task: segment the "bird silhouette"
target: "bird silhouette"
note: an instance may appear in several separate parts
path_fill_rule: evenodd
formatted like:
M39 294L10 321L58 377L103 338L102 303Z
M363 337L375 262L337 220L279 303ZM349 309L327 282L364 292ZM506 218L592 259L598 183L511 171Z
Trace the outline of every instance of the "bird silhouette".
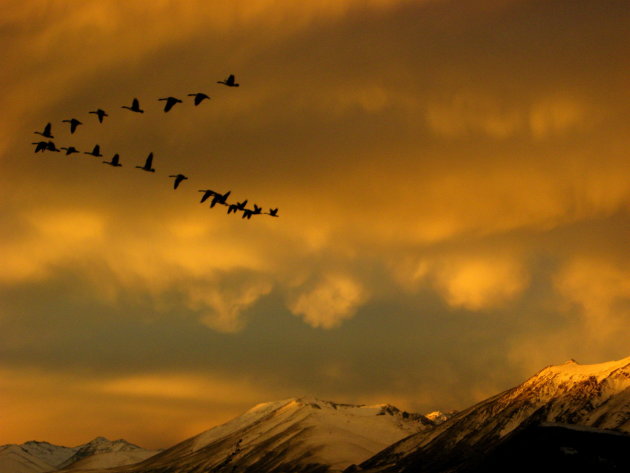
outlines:
M75 134L74 133L76 130L77 126L83 124L78 119L72 118L73 119L62 120L62 122L65 122L70 124L70 128L71 134Z
M54 137L51 132L51 123L47 123L47 124L44 128L43 132L35 131L34 134L38 134L44 137L52 139Z
M232 74L230 74L227 79L226 79L222 81L217 81L217 83L227 85L225 86L233 87L237 87L241 84L235 83L235 76Z
M55 143L51 141L48 141L47 144L46 149L47 151L60 152L60 149L57 149Z
M182 174L179 174L175 175L170 175L169 177L175 178L174 183L174 189L177 189L180 183L184 180L188 179L188 177Z
M151 167L152 165L153 158L153 154L151 151L147 157L144 166L135 166L135 167L143 170L149 172L155 172L155 169Z
M103 110L99 108L95 111L91 111L87 113L94 114L96 114L98 118L98 120L101 124L103 122L103 118L108 116L108 114Z
M34 151L36 153L46 151L48 146L48 142L46 141L41 141L37 142L33 142L32 144L37 146L36 147Z
M212 201L210 206L211 208L215 207L216 204L224 205L228 205L227 200L227 199L231 193L231 191L226 192L225 194L215 193Z
M236 213L240 210L245 210L245 206L247 205L247 200L242 201L244 202L238 202L235 204L231 204L228 208L228 215L232 213L232 212Z
M278 214L278 208L271 209L270 207L269 212L265 213L273 217L279 217Z
M75 147L72 146L68 147L62 147L59 149L66 150L66 155L70 155L74 153L79 153L79 152Z
M164 112L167 112L171 110L174 105L178 103L182 103L182 99L181 101L180 99L170 96L166 98L161 98L157 100L160 101L166 101L164 108Z
M257 206L258 205L254 204L254 209L243 209L243 213L242 218L247 219L251 219L251 216L261 214L262 210L262 208Z
M101 161L104 163L114 167L122 167L122 164L120 164L120 157L118 153L117 153L112 157L111 161Z
M132 103L131 107L127 106L123 106L120 108L124 108L137 113L144 113L144 110L140 109L140 107L139 102L137 98L134 98L132 102Z
M203 192L204 194L201 199L200 202L201 203L205 202L209 197L217 194L215 191L207 189L203 190L199 190L199 192Z
M240 211L244 211L248 200L246 200L242 202L238 202L235 204L230 204L227 213L229 214L233 212L235 213L240 210Z
M97 146L96 144L91 152L86 152L82 153L85 154L90 155L96 157L100 157L104 156L100 153L100 147L97 143Z
M197 106L205 99L210 99L210 97L204 93L190 93L192 94L188 94L188 96L194 97L194 105Z

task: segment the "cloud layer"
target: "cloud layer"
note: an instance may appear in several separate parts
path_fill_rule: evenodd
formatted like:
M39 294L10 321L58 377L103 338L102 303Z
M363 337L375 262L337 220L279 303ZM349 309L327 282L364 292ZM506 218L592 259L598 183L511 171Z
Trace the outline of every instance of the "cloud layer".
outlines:
M630 19L624 2L451 0L294 1L144 2L87 1L83 2L5 1L0 33L4 53L0 125L0 362L11 419L0 430L0 444L35 438L77 444L97 435L126 436L137 443L163 447L263 400L307 394L349 402L397 402L407 410L457 409L516 383L542 366L572 357L592 363L629 355L620 334L629 321L630 276L626 270L630 191L629 126ZM280 217L245 220L199 204L199 189L232 190L233 198L280 209ZM33 154L30 145L46 122L52 122L56 143L86 150L99 142L107 159L120 152L123 168L114 169L84 155ZM205 90L213 98L197 108L187 101L165 115L157 98ZM77 425L59 426L73 406L92 419L93 430ZM135 170L149 152L155 152L155 176ZM137 96L146 111L141 117L119 108ZM234 72L242 85L234 91L215 82ZM60 121L73 116L85 122L73 136ZM176 192L166 175L180 172L190 177ZM104 108L111 115L100 125L88 110ZM158 415L162 420L147 430L139 427Z

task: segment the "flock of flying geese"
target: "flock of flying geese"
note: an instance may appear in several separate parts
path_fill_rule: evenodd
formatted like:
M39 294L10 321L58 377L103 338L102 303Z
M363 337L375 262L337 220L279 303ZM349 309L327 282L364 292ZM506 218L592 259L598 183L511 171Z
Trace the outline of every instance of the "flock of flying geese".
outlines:
M278 208L270 208L268 212L262 212L262 208L254 204L254 208L247 208L247 199L241 202L231 203L227 200L232 191L222 193L207 189L198 190L203 193L200 202L204 203L211 198L210 207L213 208L217 205L228 206L227 214L242 212L242 219L250 219L254 215L263 214L278 218ZM37 131L33 132L48 140L31 143L35 146L35 153L48 151L57 152L64 150L67 156L81 152L73 146L57 148L53 141L52 124L48 123L41 132ZM163 112L169 112L175 105L184 102L176 97L169 96L157 100L165 102ZM144 165L135 167L147 172L155 172L153 165L153 155L151 151L146 159ZM144 113L137 98L133 98L132 105L120 107L136 113ZM204 93L198 92L187 95L193 97L194 105L197 106L210 97ZM76 118L61 121L70 125L70 133L74 134L78 126L84 124ZM175 190L188 177L181 173L168 176L174 178L173 185ZM119 154L115 153L110 161L101 161L105 164L115 167L122 167ZM229 75L227 79L216 82L229 87L238 87L234 75ZM103 123L103 119L108 116L106 111L100 108L88 113L96 115L99 123ZM99 157L103 157L98 143L91 151L84 151L83 154Z

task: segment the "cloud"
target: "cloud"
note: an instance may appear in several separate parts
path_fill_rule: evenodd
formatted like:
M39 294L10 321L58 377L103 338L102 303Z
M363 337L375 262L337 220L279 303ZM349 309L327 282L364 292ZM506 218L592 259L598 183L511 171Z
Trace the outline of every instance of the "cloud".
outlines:
M602 258L582 256L575 258L566 264L556 275L554 279L556 290L566 301L578 307L578 314L583 324L588 337L598 343L606 343L617 334L621 334L630 322L630 271L624 267Z
M3 428L11 432L13 442L19 443L35 439L53 441L65 445L78 445L89 441L98 435L117 438L124 434L125 438L146 448L165 448L239 415L246 409L264 400L275 400L279 395L250 380L247 376L185 373L181 369L177 373L163 372L146 373L133 376L107 377L99 373L93 375L46 370L18 369L0 366L0 387L6 412L3 416Z
M484 96L466 92L455 94L446 100L429 104L426 111L426 119L429 126L435 133L449 137L456 137L474 134L480 134L499 139L510 137L523 128L523 118L517 109L512 106L502 106L499 101L490 96Z
M497 258L493 257L479 258L472 258L442 263L435 275L435 284L449 305L456 307L462 307L470 310L477 311L497 306L512 300L522 292L526 286L528 277L520 263L510 258Z
M430 102L426 108L425 117L429 128L437 134L452 138L481 135L496 139L505 139L518 135L525 136L530 135L537 139L541 139L564 135L570 132L579 132L594 124L596 118L582 101L559 94L537 98L531 103L517 103L514 99L463 90L444 100Z
M0 273L0 282L11 284L50 277L54 267L72 262L79 265L93 246L102 246L104 242L104 230L106 226L106 220L93 211L69 208L50 212L33 212L26 221L16 222L24 233L20 235L19 229L13 228L14 232L0 239L0 251L3 255L3 269Z
M478 250L463 255L457 250L424 257L416 257L408 256L389 265L393 278L407 291L413 292L422 287L432 288L438 292L448 305L474 311L481 311L500 307L516 299L527 287L530 276L516 249L509 251L496 249L491 255Z
M343 320L353 317L358 307L366 301L367 293L363 286L353 278L347 275L337 274L328 274L312 285L301 288L288 304L289 308L294 315L301 316L305 322L316 328L331 329L340 325Z
M592 113L588 113L587 107L582 103L576 100L560 96L541 99L532 105L529 117L529 125L533 136L540 139L544 138L548 138L554 135L561 135L571 131L578 131L587 126L587 119L589 120L588 126L592 126L595 118Z
M243 312L250 307L263 296L269 294L274 286L262 275L255 280L237 281L228 277L227 282L221 281L219 287L219 281L196 286L184 288L186 303L190 308L200 313L200 320L205 325L220 332L233 333L240 331L246 324L242 317Z

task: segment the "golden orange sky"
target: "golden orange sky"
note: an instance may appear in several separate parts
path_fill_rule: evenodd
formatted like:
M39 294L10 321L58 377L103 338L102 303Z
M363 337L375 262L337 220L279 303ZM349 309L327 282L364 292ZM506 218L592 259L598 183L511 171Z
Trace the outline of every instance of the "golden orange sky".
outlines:
M573 358L588 364L629 355L630 263L630 12L625 1L495 0L153 1L88 0L84 1L4 0L0 29L2 49L0 144L0 444L39 440L73 446L100 435L128 440L148 448L165 447L236 415L259 402L305 395L353 403L389 402L412 411L459 409L516 384L543 366ZM233 192L230 197L280 209L278 220L264 216L247 221L197 202L204 188ZM57 146L73 145L84 152L99 143L107 160L119 152L123 168L112 168L87 155L33 154L34 133L52 121ZM164 114L160 97L185 95L202 91L213 97L196 108L188 99ZM136 170L150 151L154 153L155 175ZM137 96L146 112L140 116L122 109ZM174 192L169 175L182 172L190 178ZM232 72L242 86L232 89L216 84ZM74 117L84 122L72 136L62 120ZM110 113L102 125L88 111L101 107Z

